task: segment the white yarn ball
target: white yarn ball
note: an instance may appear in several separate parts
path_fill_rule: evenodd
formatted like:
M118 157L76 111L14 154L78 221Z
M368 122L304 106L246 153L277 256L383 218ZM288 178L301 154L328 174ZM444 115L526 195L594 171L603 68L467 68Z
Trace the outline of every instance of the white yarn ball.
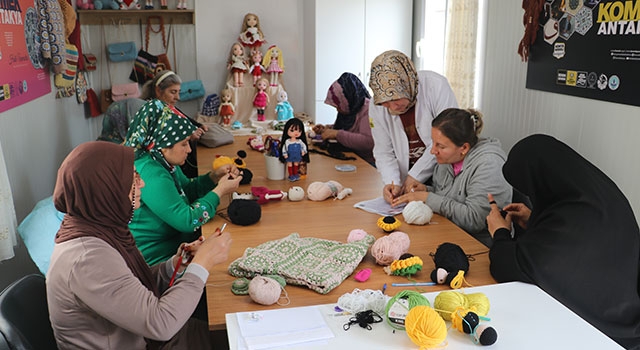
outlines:
M402 214L406 223L408 224L423 225L429 223L433 215L432 209L425 203L421 201L413 201L408 203L403 210Z
M299 186L294 186L289 189L288 194L288 199L291 201L300 201L305 198L304 197L305 193L303 188Z
M252 279L250 283L248 288L249 294L252 300L259 304L266 305L270 305L274 304L279 300L281 293L282 288L280 284L274 279L257 275Z

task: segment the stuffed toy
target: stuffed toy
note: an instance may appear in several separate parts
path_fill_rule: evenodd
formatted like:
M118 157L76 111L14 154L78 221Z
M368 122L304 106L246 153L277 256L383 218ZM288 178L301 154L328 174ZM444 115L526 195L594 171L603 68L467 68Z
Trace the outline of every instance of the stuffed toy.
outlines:
M435 268L430 274L432 281L438 284L447 284L456 289L462 287L462 283L465 282L464 276L469 270L469 262L467 256L460 246L452 243L445 242L438 246L433 257Z
M119 6L120 9L123 10L135 9L139 9L142 7L141 6L138 2L138 0L118 0Z
M310 200L315 201L322 201L330 197L333 197L341 200L353 192L351 188L346 188L338 182L334 181L329 181L327 182L314 182L309 185L307 189L307 195Z
M252 194L257 200L257 204L264 204L271 200L282 200L287 197L287 193L280 190L270 190L265 187L257 187L255 186L250 189Z
M250 136L247 143L251 149L261 152L264 151L264 142L261 135L256 135L258 136Z
M304 199L304 195L305 195L303 188L298 186L294 186L289 189L288 194L288 199L291 201L300 201Z
M77 9L88 10L92 10L95 8L94 1L92 0L77 0Z
M107 10L111 9L112 10L117 10L120 8L119 3L115 0L94 0L94 6L96 10L103 10L103 9Z
M247 154L244 150L239 150L237 153L237 157L233 159L229 157L225 156L217 155L213 162L213 170L216 171L219 167L227 164L231 164L235 165L241 172L243 177L239 184L249 184L252 180L253 173L248 169L244 160Z

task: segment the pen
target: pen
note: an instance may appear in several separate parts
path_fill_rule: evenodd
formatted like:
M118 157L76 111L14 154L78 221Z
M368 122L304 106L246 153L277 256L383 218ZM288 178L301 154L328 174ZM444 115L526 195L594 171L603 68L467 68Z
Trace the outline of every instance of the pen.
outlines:
M385 294L387 288L387 284L385 283L383 286L382 290L382 294Z
M396 199L395 198L394 191L394 181L391 181L391 187L392 185L391 190L392 200Z
M396 287L400 287L419 286L434 286L437 284L434 282L413 282L411 283L392 283L392 286Z

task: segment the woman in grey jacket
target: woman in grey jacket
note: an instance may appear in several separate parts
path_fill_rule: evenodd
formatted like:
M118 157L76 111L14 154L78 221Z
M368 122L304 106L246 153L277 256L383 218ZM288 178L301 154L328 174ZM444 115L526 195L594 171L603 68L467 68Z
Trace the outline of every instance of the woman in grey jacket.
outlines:
M506 159L506 154L502 149L499 140L491 138L478 138L483 126L482 114L478 110L450 108L440 113L432 122L432 134L433 146L430 152L435 156L437 163L434 170L432 186L418 185L408 193L393 199L392 206L417 200L424 201L434 212L444 216L475 237L484 242L480 232L486 232L486 218L491 208L486 199L488 193L492 193L497 204L501 207L511 202L512 196L512 189L502 175L502 166Z

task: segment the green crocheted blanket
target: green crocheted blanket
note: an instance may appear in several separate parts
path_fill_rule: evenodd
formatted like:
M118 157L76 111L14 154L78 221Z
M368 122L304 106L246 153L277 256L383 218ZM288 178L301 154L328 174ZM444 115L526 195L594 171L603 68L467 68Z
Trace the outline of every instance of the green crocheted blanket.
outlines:
M242 256L231 263L227 271L233 276L251 278L257 275L276 274L284 277L288 284L306 286L315 291L322 294L328 293L336 287L354 271L366 254L369 248L375 240L374 236L368 235L361 240L350 243L346 243L310 237L300 238L298 233L293 233L286 237L278 240L265 242L254 248L247 248Z

